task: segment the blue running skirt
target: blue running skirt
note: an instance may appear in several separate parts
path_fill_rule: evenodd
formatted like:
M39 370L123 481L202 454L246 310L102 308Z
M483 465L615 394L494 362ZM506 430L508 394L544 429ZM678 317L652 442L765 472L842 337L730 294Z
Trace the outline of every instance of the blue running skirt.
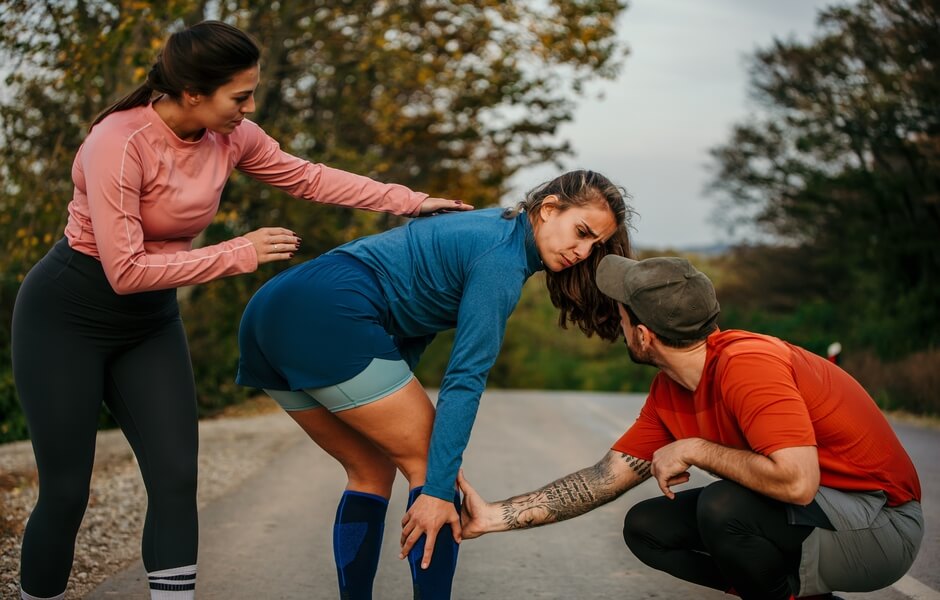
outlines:
M236 381L241 385L272 390L298 391L313 388L324 388L348 381L366 369L376 359L387 361L403 361L393 336L387 332L388 306L375 274L369 267L351 256L340 254L327 254L285 270L270 280L258 290L246 306L239 329L240 359Z

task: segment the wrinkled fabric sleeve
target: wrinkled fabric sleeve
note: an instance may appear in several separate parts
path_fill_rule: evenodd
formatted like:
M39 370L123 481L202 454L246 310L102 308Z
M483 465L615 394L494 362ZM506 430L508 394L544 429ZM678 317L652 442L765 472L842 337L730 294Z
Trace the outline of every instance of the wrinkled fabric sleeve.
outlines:
M402 185L381 183L366 177L305 160L283 151L278 143L253 122L244 121L237 130L238 136L235 141L241 148L235 168L258 180L281 189L294 196L317 202L401 215L416 215L427 194L415 192Z
M475 266L466 281L460 305L452 352L440 387L428 458L427 478L422 493L449 501L453 501L456 478L478 409L489 371L497 357L502 343L507 320L518 302L525 279L521 272L506 273L499 261L484 261Z
M656 403L659 396L663 374L658 374L651 385L650 392L635 422L614 444L611 449L616 452L630 455L643 460L651 461L655 451L672 442L676 439L666 426L658 414L656 408Z
M198 249L168 253L149 253L145 250L140 211L140 197L143 174L141 160L134 146L134 134L126 138L110 135L90 135L82 148L81 165L84 173L89 210L99 256L106 276L116 293L123 294L173 288L210 281L221 277L254 271L257 267L257 255L249 240L241 237Z

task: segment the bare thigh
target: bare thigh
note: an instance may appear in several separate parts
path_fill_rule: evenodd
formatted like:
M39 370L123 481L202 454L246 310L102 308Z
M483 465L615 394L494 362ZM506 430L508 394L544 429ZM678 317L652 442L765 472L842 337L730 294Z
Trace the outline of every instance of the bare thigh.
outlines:
M322 408L289 412L291 416L318 445L342 464L349 480L348 489L389 497L397 468L409 480L409 488L424 484L427 465L427 455L435 412L427 394L417 379L413 379L402 388L381 399L366 405L334 413Z

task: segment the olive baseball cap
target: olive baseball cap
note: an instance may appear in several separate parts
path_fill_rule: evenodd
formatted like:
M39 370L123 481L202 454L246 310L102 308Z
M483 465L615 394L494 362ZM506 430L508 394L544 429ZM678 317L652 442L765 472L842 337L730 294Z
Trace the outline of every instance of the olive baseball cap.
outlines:
M626 305L635 313L639 320L657 334L673 340L697 339L709 331L717 320L720 309L712 282L686 259L675 257L656 257L638 261L615 255L607 255L601 260L596 273L596 284L604 294Z

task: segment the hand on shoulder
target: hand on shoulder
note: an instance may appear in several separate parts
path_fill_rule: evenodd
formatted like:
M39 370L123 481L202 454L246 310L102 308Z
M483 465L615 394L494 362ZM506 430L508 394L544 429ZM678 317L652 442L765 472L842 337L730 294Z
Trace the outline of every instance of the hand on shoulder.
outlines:
M432 216L448 212L460 212L473 210L473 206L458 200L453 200L440 198L428 197L421 203L417 216Z

